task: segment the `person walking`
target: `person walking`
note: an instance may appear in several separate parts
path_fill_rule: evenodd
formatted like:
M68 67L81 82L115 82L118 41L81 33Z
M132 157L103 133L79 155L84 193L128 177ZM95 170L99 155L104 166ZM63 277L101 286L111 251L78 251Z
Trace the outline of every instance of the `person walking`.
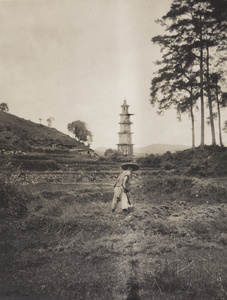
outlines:
M121 167L124 171L119 175L114 186L114 192L112 204L112 213L116 210L118 203L121 202L121 207L123 211L128 211L128 208L131 206L129 200L128 195L130 187L130 182L132 178L132 174L133 172L138 170L139 168L140 167L136 164L132 163L126 163L121 166Z

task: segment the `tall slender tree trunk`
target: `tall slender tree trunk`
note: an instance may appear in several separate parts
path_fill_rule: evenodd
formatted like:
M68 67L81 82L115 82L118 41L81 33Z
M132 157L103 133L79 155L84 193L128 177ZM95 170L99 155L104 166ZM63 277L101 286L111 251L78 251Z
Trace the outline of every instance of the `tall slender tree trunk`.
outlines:
M195 133L194 118L193 107L192 100L190 102L190 112L191 116L192 128L192 148L195 148ZM192 95L191 94L191 99L192 99Z
M206 47L207 53L206 61L207 69L206 75L207 79L207 84L208 102L210 118L211 133L212 139L212 145L216 145L215 130L214 125L213 110L212 105L212 101L210 87L210 82L209 65L209 47L207 43Z
M218 116L218 120L219 136L219 142L221 147L223 147L222 137L221 128L221 119L220 106L218 94L218 89L217 82L215 87L216 91L216 98L217 104Z
M204 103L203 86L203 42L202 27L200 30L200 89L201 107L201 142L200 147L202 148L204 147L205 139L205 128L204 124L205 120L204 111ZM200 18L200 23L201 21L201 16Z

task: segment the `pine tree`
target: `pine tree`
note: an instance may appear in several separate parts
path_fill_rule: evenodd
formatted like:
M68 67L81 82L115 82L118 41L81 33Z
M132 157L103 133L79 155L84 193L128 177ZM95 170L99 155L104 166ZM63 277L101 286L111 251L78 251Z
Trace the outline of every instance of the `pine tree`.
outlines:
M205 108L204 97L207 96L208 100L212 139L212 144L216 144L215 135L213 115L214 115L213 111L211 89L210 68L214 66L213 59L210 53L214 48L217 53L218 60L223 62L226 58L223 54L226 49L226 24L225 20L226 13L222 13L221 17L217 15L217 11L219 11L222 4L226 4L226 0L219 0L219 4L217 5L214 0L174 0L168 13L159 20L160 24L164 26L169 35L154 37L152 41L160 44L163 50L169 52L170 47L167 42L163 42L163 40L171 42L174 37L174 42L182 53L182 49L186 50L183 60L187 57L194 57L191 61L187 59L187 62L191 63L191 71L200 75L196 78L196 82L199 81L200 91L201 128L201 147L203 147L205 143ZM182 70L187 70L185 68L175 68L174 76L180 83L179 78L183 79L182 83L182 87L184 87L185 80L183 77ZM152 83L152 90L154 90L155 79ZM176 108L183 107L182 105L176 105ZM174 50L171 55L175 55ZM163 63L165 58L163 54ZM161 93L163 92L159 89Z
M173 107L177 110L178 120L181 120L181 113L189 113L192 123L192 147L195 147L194 115L193 110L199 95L198 94L197 72L193 70L195 57L187 45L179 45L179 35L171 36L157 36L152 39L154 43L159 44L164 52L162 60L157 62L157 65L162 66L157 72L157 76L153 78L151 85L151 104L155 105L157 102L159 110L158 113L162 113L166 109Z

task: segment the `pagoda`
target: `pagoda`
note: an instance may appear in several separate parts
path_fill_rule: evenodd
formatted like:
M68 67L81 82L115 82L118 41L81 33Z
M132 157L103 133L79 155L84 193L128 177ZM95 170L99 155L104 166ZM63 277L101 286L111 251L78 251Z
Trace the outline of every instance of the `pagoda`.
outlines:
M130 120L130 116L133 115L128 112L129 105L125 102L127 101L125 99L124 102L121 106L122 108L122 112L120 115L120 123L119 121L120 127L119 138L118 151L122 153L123 155L128 156L132 156L133 154L132 134L131 130L131 126L132 122Z

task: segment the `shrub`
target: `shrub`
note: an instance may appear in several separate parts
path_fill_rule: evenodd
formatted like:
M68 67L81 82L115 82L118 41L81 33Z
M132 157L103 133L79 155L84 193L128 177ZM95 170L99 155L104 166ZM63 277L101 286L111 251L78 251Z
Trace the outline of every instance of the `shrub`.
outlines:
M106 158L103 156L99 156L98 160L99 162L106 161Z
M171 170L175 168L174 164L170 162L165 162L167 161L163 162L162 161L161 167L162 169L167 170Z
M2 178L0 178L0 212L1 216L14 216L19 217L23 215L26 211L27 210L26 205L26 195L18 189L19 188L13 184L15 183L6 183L6 181Z
M27 140L25 139L21 140L23 139L19 139L17 140L12 144L15 146L16 149L26 152L29 151L31 151L31 146Z
M0 214L3 216L10 216L8 215L18 216L22 215L26 210L26 194L19 189L18 184L18 176L14 174L16 174L18 170L15 167L12 163L12 159L11 156L6 156L2 162L1 166L0 181Z
M140 165L146 165L151 167L156 168L160 167L161 157L159 155L149 154L151 155L147 155L144 157L140 157L136 159L136 162Z
M224 201L225 202L227 198L227 189L223 187L221 187L209 180L192 179L192 187L190 192L191 196L197 197L200 199L208 200L215 203Z
M203 239L205 239L209 241L212 239L213 235L213 229L210 224L207 220L200 219L196 219L196 220L190 222L188 227L190 231L190 232L194 232L194 234Z
M113 155L115 153L117 153L117 150L114 150L110 148L109 148L105 151L104 155L105 157L109 157Z

